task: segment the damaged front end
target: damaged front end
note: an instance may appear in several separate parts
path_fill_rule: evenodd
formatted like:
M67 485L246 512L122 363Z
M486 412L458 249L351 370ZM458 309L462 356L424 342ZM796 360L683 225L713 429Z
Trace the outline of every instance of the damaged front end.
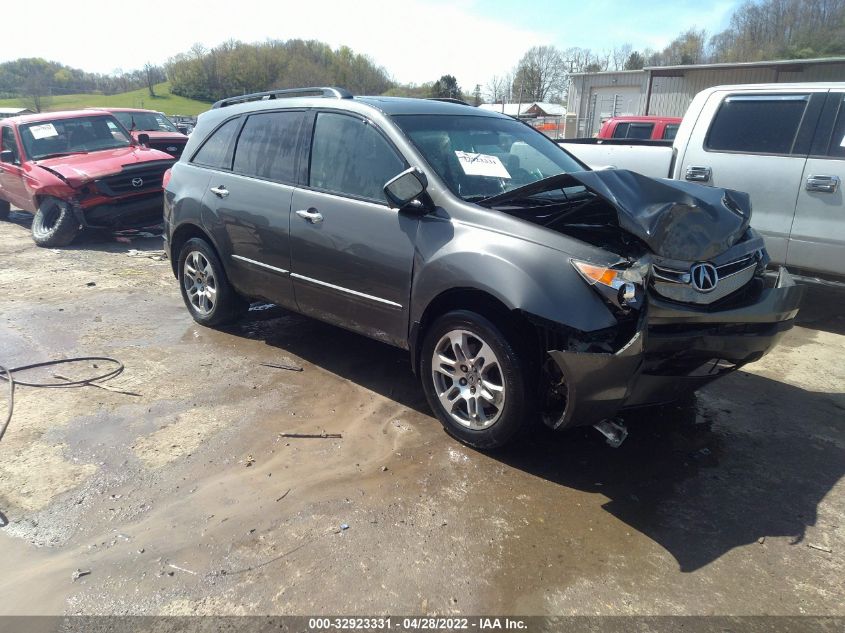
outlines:
M174 164L172 160L125 165L118 172L94 178L54 166L38 165L57 177L63 183L61 187L55 186L37 191L39 195L47 195L64 200L69 204L79 225L84 228L107 229L127 229L151 226L162 222L162 179L165 171Z
M607 170L561 175L545 186L570 188L565 201L534 206L513 204L496 207L599 246L595 261L569 260L582 279L599 293L618 325L593 332L578 331L526 315L541 333L541 344L546 355L542 407L544 421L553 428L593 425L612 418L626 408L673 401L722 376L764 356L793 324L803 292L784 268L768 272L769 261L762 238L749 227L751 208L747 194L667 180L655 180L627 171ZM538 184L522 199L536 195L539 189Z

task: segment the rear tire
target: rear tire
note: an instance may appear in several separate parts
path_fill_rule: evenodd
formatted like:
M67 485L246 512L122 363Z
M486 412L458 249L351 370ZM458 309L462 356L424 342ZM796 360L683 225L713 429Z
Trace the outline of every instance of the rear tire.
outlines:
M523 352L517 336L504 331L487 318L471 311L457 310L448 313L437 319L427 331L421 350L420 374L425 394L429 404L448 433L462 442L479 449L493 449L507 444L521 431L529 427L534 415L534 409L529 382L532 375L528 355Z
M249 305L243 298L239 296L229 282L221 262L213 248L204 239L192 238L183 245L179 254L177 270L181 293L186 306L196 322L208 327L216 327L234 322L245 313Z
M11 206L9 202L4 200L0 200L0 220L7 220L10 214Z
M69 245L80 231L80 225L68 203L57 198L47 197L42 200L33 218L31 229L34 242L41 247L56 247Z

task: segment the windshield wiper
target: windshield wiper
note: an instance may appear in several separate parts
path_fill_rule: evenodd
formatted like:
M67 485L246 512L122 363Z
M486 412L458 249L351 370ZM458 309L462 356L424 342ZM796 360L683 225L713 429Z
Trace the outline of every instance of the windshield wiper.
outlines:
M579 184L573 177L566 173L562 173L542 179L497 195L482 198L478 200L472 199L466 200L485 206L490 207L505 202L510 202L523 199L527 200L534 201L534 197L538 194Z

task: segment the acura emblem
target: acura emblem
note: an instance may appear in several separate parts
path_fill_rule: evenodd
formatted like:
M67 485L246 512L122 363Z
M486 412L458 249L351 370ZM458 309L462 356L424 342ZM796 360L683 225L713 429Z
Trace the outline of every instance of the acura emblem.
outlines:
M169 146L165 149L169 152L173 152L177 151L177 147L175 146Z
M132 179L131 183L133 187L137 188L141 187L144 183L143 179L138 177Z
M691 274L691 281L693 288L701 292L710 292L714 290L718 282L718 274L715 266L709 263L699 263L692 266L690 270Z

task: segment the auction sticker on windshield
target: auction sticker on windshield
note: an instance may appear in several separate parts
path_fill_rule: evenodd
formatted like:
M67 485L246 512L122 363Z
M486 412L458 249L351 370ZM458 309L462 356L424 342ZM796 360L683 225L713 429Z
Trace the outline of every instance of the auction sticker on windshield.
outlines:
M510 179L511 176L501 161L498 156L472 153L460 151L454 151L463 170L466 175L494 177Z
M40 139L58 136L58 132L57 131L52 123L47 123L31 126L29 129L34 139Z

